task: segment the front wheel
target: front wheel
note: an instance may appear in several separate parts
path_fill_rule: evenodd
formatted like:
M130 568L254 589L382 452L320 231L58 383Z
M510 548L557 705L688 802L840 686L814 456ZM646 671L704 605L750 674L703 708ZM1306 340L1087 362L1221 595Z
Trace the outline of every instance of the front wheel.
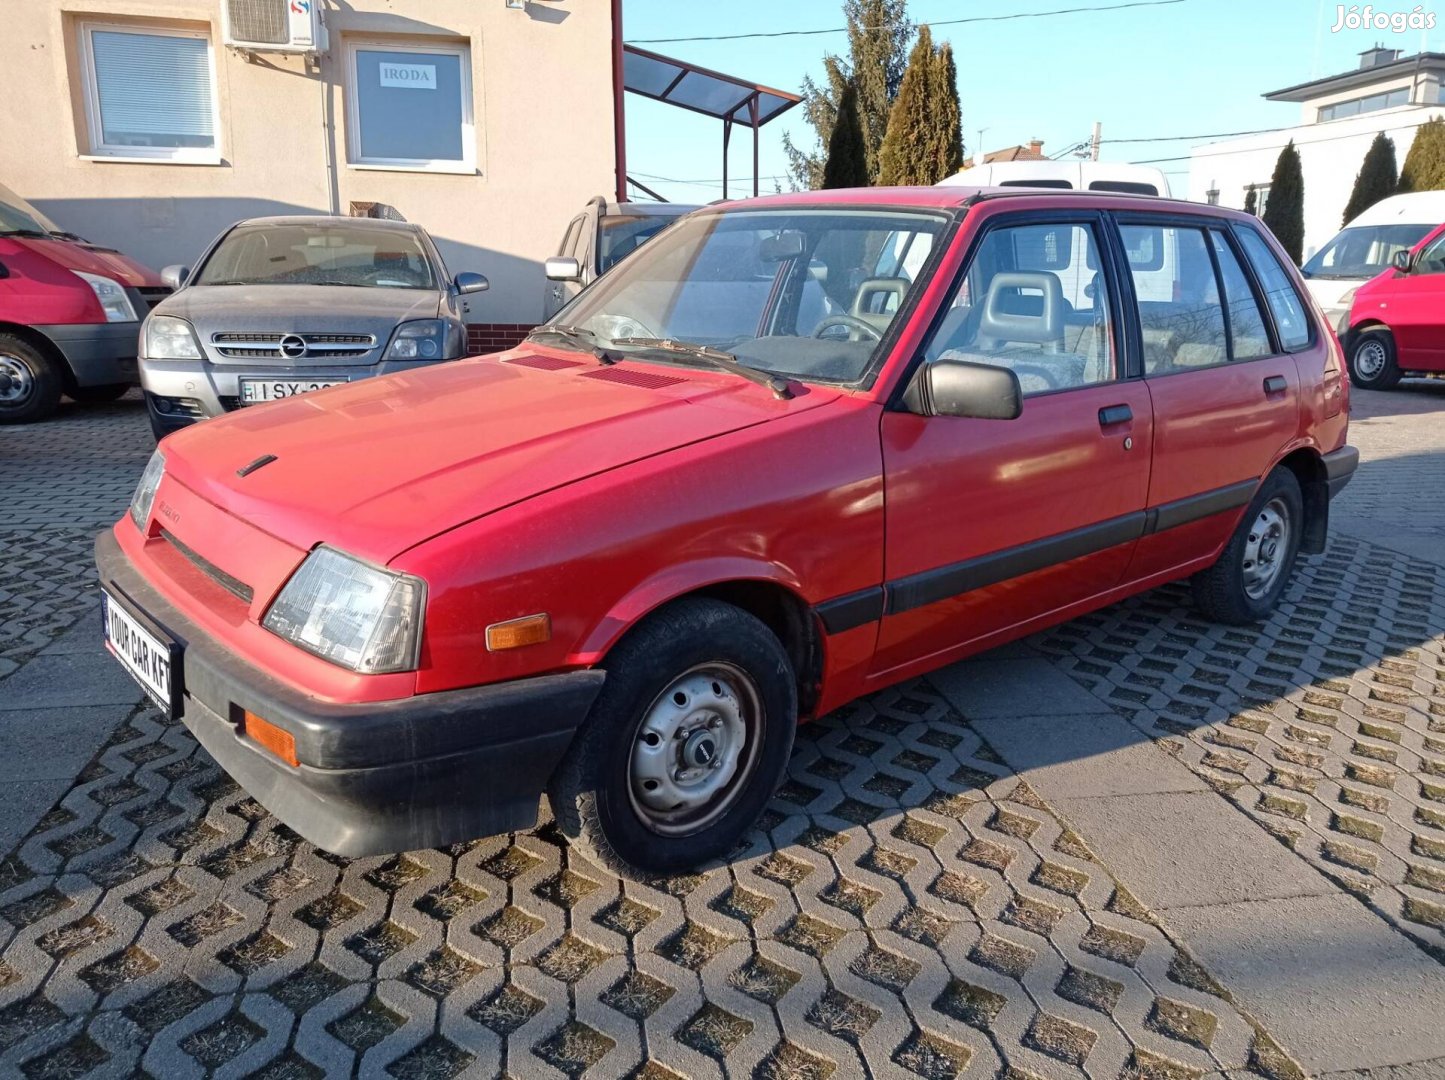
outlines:
M1262 620L1274 609L1292 574L1303 530L1303 501L1298 481L1292 471L1282 467L1274 469L1260 486L1217 563L1193 577L1192 584L1196 605L1212 620L1233 625L1245 625Z
M1360 388L1374 390L1387 390L1392 388L1400 381L1402 374L1398 366L1396 348L1391 334L1382 328L1361 333L1353 343L1350 352L1348 365L1351 381Z
M44 419L54 411L61 394L61 377L52 360L23 338L13 334L0 334L0 424L28 423Z
M654 613L615 648L604 664L609 676L593 708L549 785L549 798L559 829L590 859L630 877L664 874L690 869L731 851L756 820L780 783L789 758L797 719L796 685L782 642L760 620L736 607L714 600L686 599Z

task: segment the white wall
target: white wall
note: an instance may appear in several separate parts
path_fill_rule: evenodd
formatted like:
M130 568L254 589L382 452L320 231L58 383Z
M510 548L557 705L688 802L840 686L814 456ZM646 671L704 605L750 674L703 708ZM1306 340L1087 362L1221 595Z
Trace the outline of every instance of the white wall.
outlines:
M1445 115L1445 106L1405 106L1369 114L1209 144L1192 150L1186 198L1206 202L1208 190L1218 189L1220 205L1242 209L1248 184L1269 184L1280 151L1292 137L1300 154L1304 179L1305 259L1325 244L1341 228L1343 213L1365 154L1375 135L1382 131L1395 143L1397 166L1402 166L1418 126L1436 115Z

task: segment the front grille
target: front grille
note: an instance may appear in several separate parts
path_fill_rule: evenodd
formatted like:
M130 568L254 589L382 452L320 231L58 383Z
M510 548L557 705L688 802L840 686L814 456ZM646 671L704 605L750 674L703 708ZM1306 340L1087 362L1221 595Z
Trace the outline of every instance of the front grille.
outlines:
M280 332L218 332L211 335L211 343L219 354L225 357L280 360L309 359L340 359L363 356L376 347L376 337L370 334L340 333L318 333L284 334ZM298 356L292 356L282 351L281 341L287 337L300 337L307 347L305 353Z
M248 605L253 601L254 591L250 586L222 570L192 550L167 530L162 530L161 535L182 555L206 576L227 591Z
M136 288L149 309L153 309L166 298L171 295L172 291L169 287L142 286Z

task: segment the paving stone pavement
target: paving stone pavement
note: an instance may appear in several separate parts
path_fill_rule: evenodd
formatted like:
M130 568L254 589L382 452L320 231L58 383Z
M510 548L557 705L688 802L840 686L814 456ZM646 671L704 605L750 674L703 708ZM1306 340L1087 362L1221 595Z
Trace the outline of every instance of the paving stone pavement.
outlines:
M802 730L787 782L755 833L727 866L646 885L620 881L569 852L551 828L392 858L338 859L300 840L230 782L184 729L90 674L84 662L111 664L92 646L91 532L119 514L151 447L142 409L130 401L0 433L5 502L0 508L0 791L21 775L57 772L61 789L0 862L0 1075L69 1076L667 1076L1292 1077L1314 1072L1377 1078L1445 1077L1445 1059L1361 1054L1369 1032L1351 1032L1350 987L1382 953L1350 953L1336 928L1363 912L1396 951L1387 972L1445 970L1440 912L1445 893L1445 568L1364 537L1373 518L1403 517L1383 470L1346 509L1351 531L1303 567L1280 613L1259 629L1219 629L1194 617L1181 588L1163 589L931 678L879 693ZM1259 900L1144 906L1156 883L1094 853L1062 806L1108 797L1196 800L1198 821L1280 839L1249 850L1270 863ZM1356 394L1357 410L1383 418L1412 499L1445 494L1438 466L1445 397ZM1209 950L1211 918L1282 971L1293 958L1322 984L1303 1020L1292 997L1260 1009L1260 975L1234 952ZM1075 748L1065 761L1020 761L1027 719L1009 708L1009 671L1029 677L1034 710L1069 714L1038 730ZM1341 1049L1280 1045L1274 1029L1329 1024ZM28 773L10 760L47 719L77 732L35 748ZM1185 860L1155 822L1144 824L1141 842Z

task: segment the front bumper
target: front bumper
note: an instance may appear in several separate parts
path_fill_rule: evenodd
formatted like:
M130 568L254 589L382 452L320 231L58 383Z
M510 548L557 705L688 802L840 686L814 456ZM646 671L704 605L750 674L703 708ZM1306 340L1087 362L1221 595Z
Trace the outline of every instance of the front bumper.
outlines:
M296 832L325 850L351 857L435 847L528 827L536 824L539 797L602 686L604 672L587 670L382 702L343 704L312 699L233 655L211 639L145 580L108 530L96 537L95 556L101 584L182 645L182 720L209 753L252 796ZM260 717L294 736L299 767L290 767L245 737L239 729L243 710Z
M1359 452L1357 448L1347 445L1335 451L1323 455L1323 461L1325 466L1329 497L1333 499L1349 482L1358 468L1359 460Z
M121 383L135 384L138 380L137 358L139 322L39 325L33 328L52 342L64 356L77 386L83 387Z
M420 370L449 360L425 361L384 361L372 364L338 364L298 366L278 365L217 364L207 360L161 361L140 359L140 382L146 392L152 419L169 431L240 408L240 379L284 381L342 380L350 382L397 372ZM157 406L157 399L189 403L170 412L162 412Z

